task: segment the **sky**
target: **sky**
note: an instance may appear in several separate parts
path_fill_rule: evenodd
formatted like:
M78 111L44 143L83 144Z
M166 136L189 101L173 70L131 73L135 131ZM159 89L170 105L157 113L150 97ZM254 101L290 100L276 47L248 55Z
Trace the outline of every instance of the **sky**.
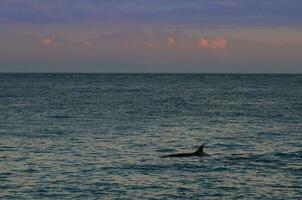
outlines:
M202 0L147 0L54 0L50 1L32 0L0 0L0 72L133 72L212 73L302 73L302 0Z

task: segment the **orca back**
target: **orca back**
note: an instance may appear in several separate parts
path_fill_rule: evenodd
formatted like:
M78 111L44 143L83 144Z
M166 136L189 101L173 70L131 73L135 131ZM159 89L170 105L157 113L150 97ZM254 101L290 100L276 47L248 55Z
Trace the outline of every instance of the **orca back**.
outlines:
M203 149L204 149L205 144L201 145L195 152L191 153L181 153L166 155L162 156L162 158L171 157L184 157L199 156L208 156L208 154L204 153Z

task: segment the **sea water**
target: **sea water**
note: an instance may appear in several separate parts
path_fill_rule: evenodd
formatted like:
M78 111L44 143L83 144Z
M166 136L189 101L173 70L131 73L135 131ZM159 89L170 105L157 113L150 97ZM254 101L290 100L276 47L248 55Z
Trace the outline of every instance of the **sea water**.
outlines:
M258 74L0 74L0 199L169 199L302 199L302 75ZM211 155L207 157L161 158L161 156L173 153L193 152L205 142L205 152Z

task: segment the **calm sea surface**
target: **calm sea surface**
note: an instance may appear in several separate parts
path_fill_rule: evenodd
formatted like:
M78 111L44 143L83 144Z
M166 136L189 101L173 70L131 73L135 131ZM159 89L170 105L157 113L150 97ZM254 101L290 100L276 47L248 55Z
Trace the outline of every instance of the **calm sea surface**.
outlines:
M0 199L175 199L302 199L302 75L185 74L0 74ZM159 158L164 155L179 152L194 152L202 143L206 143L205 152L212 155L207 157L169 158Z

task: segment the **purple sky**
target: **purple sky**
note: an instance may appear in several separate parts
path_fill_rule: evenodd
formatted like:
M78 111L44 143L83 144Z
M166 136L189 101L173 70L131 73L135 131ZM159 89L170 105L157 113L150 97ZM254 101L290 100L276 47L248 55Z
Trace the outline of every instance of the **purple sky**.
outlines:
M5 72L274 72L302 72L302 60L301 56L302 48L302 0L263 0L259 1L241 0L194 0L190 1L176 0L105 0L79 0L75 1L63 0L42 1L38 0L0 0L0 71Z

